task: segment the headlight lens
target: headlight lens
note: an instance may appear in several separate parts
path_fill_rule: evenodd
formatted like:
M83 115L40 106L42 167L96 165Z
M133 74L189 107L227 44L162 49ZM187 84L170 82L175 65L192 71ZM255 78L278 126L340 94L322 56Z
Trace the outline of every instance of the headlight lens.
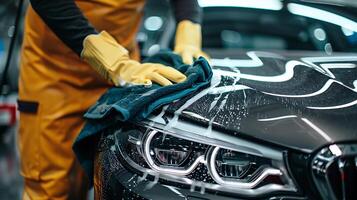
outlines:
M256 170L257 166L257 162L261 160L266 160L262 158L260 159L254 156L252 156L248 154L237 152L232 150L224 149L217 149L215 155L215 160L214 166L215 164L215 169L219 175L221 177L229 179L244 179L242 180L249 179L252 175L252 173Z
M158 176L166 181L176 182L182 184L196 184L203 185L209 189L232 193L236 193L252 197L277 191L282 192L296 192L296 189L286 170L284 165L282 152L271 150L275 156L271 158L259 155L259 146L246 148L239 146L233 149L231 145L223 146L214 146L217 144L207 144L202 142L182 138L154 130L141 128L134 130L124 130L115 132L115 145L120 150L120 155L129 165L131 169L137 170L149 175ZM250 153L247 149L251 149Z
M255 188L270 176L278 178L283 175L280 169L274 168L270 160L252 155L231 150L226 149L222 149L219 147L212 147L208 159L208 165L211 174L214 180L221 185L239 188L245 188L250 189Z
M197 166L201 162L205 159L203 155L205 150L209 146L198 143L186 140L180 138L174 137L170 135L155 131L152 131L147 134L143 145L144 157L150 167L158 172L166 173L176 175L187 175L193 171Z

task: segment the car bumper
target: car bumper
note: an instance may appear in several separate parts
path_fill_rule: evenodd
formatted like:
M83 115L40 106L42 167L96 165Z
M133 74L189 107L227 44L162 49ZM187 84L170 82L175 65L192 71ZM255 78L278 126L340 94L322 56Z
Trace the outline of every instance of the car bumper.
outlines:
M110 134L105 137L105 133L100 139L95 158L94 181L96 197L103 199L160 199L217 199L227 200L232 199L257 199L257 196L247 197L235 194L233 190L227 191L219 190L218 185L216 188L199 181L188 181L184 178L177 177L173 180L167 179L164 174L156 174L151 171L141 171L133 167L128 160L120 154L115 138L114 140L116 134ZM288 194L285 192L275 192L265 196L260 196L259 199L307 199L307 198L293 194Z

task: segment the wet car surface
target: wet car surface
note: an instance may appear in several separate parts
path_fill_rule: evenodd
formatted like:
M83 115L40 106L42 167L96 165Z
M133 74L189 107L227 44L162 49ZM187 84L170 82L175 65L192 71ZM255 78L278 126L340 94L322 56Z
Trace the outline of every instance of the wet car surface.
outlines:
M97 197L103 199L325 199L356 199L357 161L357 106L357 17L355 11L356 4L351 1L311 1L287 0L281 1L269 0L267 4L253 2L247 3L236 1L222 2L210 0L200 2L204 13L202 26L204 50L212 57L211 63L214 74L210 87L161 108L144 121L132 124L121 122L103 132L98 144L95 162L95 192ZM172 47L174 28L165 5L157 1L149 1L143 24L138 36L143 56L149 56L161 49Z
M328 169L342 157L347 160L352 159L353 166L356 159L357 123L357 99L357 54L339 54L328 56L310 52L299 52L279 53L251 51L233 55L225 59L217 55L212 60L214 76L210 87L193 95L163 107L145 121L135 124L118 124L105 132L99 144L96 161L96 193L105 199L114 199L122 195L127 198L164 199L209 199L262 198L309 199L324 198L339 198L346 194L355 195L351 189L345 188L340 191L335 184L355 185L357 178L344 183L340 178L340 170ZM323 169L333 175L336 181L331 190L324 187L332 179L320 180ZM352 178L356 176L356 168L352 166L352 172L348 172ZM325 152L332 150L329 155L319 155L321 151ZM320 161L321 157L326 157L325 161Z

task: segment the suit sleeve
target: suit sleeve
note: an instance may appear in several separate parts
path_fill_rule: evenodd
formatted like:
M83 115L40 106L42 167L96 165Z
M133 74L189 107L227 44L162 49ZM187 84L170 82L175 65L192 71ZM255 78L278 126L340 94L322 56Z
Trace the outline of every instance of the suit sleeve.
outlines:
M91 34L96 34L97 32L94 28L85 17L80 10L73 0L30 0L31 5L36 12L51 30L70 48L79 56L83 48L83 41L85 37Z
M197 1L198 0L171 0L171 3L173 8L176 21L177 22L179 22L183 20L189 20L195 23L201 23L202 21L202 10Z

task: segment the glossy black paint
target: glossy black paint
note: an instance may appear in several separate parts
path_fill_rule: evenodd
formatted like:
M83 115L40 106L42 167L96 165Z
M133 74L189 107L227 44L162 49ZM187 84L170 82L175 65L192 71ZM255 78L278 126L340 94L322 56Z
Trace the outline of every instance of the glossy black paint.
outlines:
M320 199L319 195L311 176L311 168L310 161L313 151L330 143L346 141L357 141L357 107L355 103L357 98L356 84L357 74L357 54L336 55L336 57L315 55L305 52L303 56L298 53L281 54L262 52L248 53L249 57L246 52L240 53L235 52L231 54L225 52L232 60L227 63L238 63L238 66L228 67L220 66L213 60L216 64L213 68L215 77L210 88L172 103L162 110L158 110L153 116L162 116L167 126L177 117L181 120L207 128L207 134L211 126L221 132L261 142L279 145L290 151L286 156L287 167L298 187L299 193L295 196L283 196L284 199ZM95 187L96 194L104 199L114 199L118 198L133 199L149 198L156 199L172 199L199 198L204 197L198 192L192 192L187 188L160 180L154 184L154 178L147 176L147 181L138 181L144 175L126 164L113 142L114 131L126 126L117 125L113 130L107 130L100 141L95 161ZM237 197L228 196L212 191L206 191L204 198L211 199L236 199ZM277 80L288 71L292 75L281 81ZM272 199L280 199L282 194L270 194ZM170 190L171 185L175 187L181 195ZM272 77L271 82L258 80ZM257 57L262 62L262 66L251 66L259 63ZM331 107L334 109L317 109L317 107ZM258 77L243 78L246 75L254 75ZM216 54L215 58L220 58L220 54ZM303 59L312 56L316 58ZM153 129L158 124L153 123ZM333 108L339 105L342 108ZM291 63L297 63L292 67ZM192 100L192 104L186 104ZM290 95L301 95L294 97ZM255 58L251 58L254 53ZM192 133L197 130L192 129Z
M299 152L296 152L292 151L287 155L287 159L288 167L290 172L293 176L297 184L300 188L298 190L303 191L304 195L308 196L310 200L311 199L320 200L321 198L319 194L311 176L307 175L311 173L311 167L309 163L310 163L311 155Z
M253 138L306 152L310 152L324 145L331 143L357 140L357 54L342 54L331 56L312 55L306 51L304 56L297 53L281 54L262 52L249 52L250 58L244 53L240 54L234 53L230 58L236 61L226 60L229 65L233 62L237 65L229 67L217 65L213 66L214 73L220 82L209 90L208 93L178 113L177 110L186 103L187 99L193 99L194 95L173 103L168 107L164 116L168 122L175 113L180 115L180 119L189 120L193 123L198 123L209 128L210 123L216 129L239 136ZM250 87L245 89L232 89L232 85L239 87ZM258 67L258 59L263 65ZM247 66L254 64L256 59L257 66ZM258 57L252 59L252 55Z

